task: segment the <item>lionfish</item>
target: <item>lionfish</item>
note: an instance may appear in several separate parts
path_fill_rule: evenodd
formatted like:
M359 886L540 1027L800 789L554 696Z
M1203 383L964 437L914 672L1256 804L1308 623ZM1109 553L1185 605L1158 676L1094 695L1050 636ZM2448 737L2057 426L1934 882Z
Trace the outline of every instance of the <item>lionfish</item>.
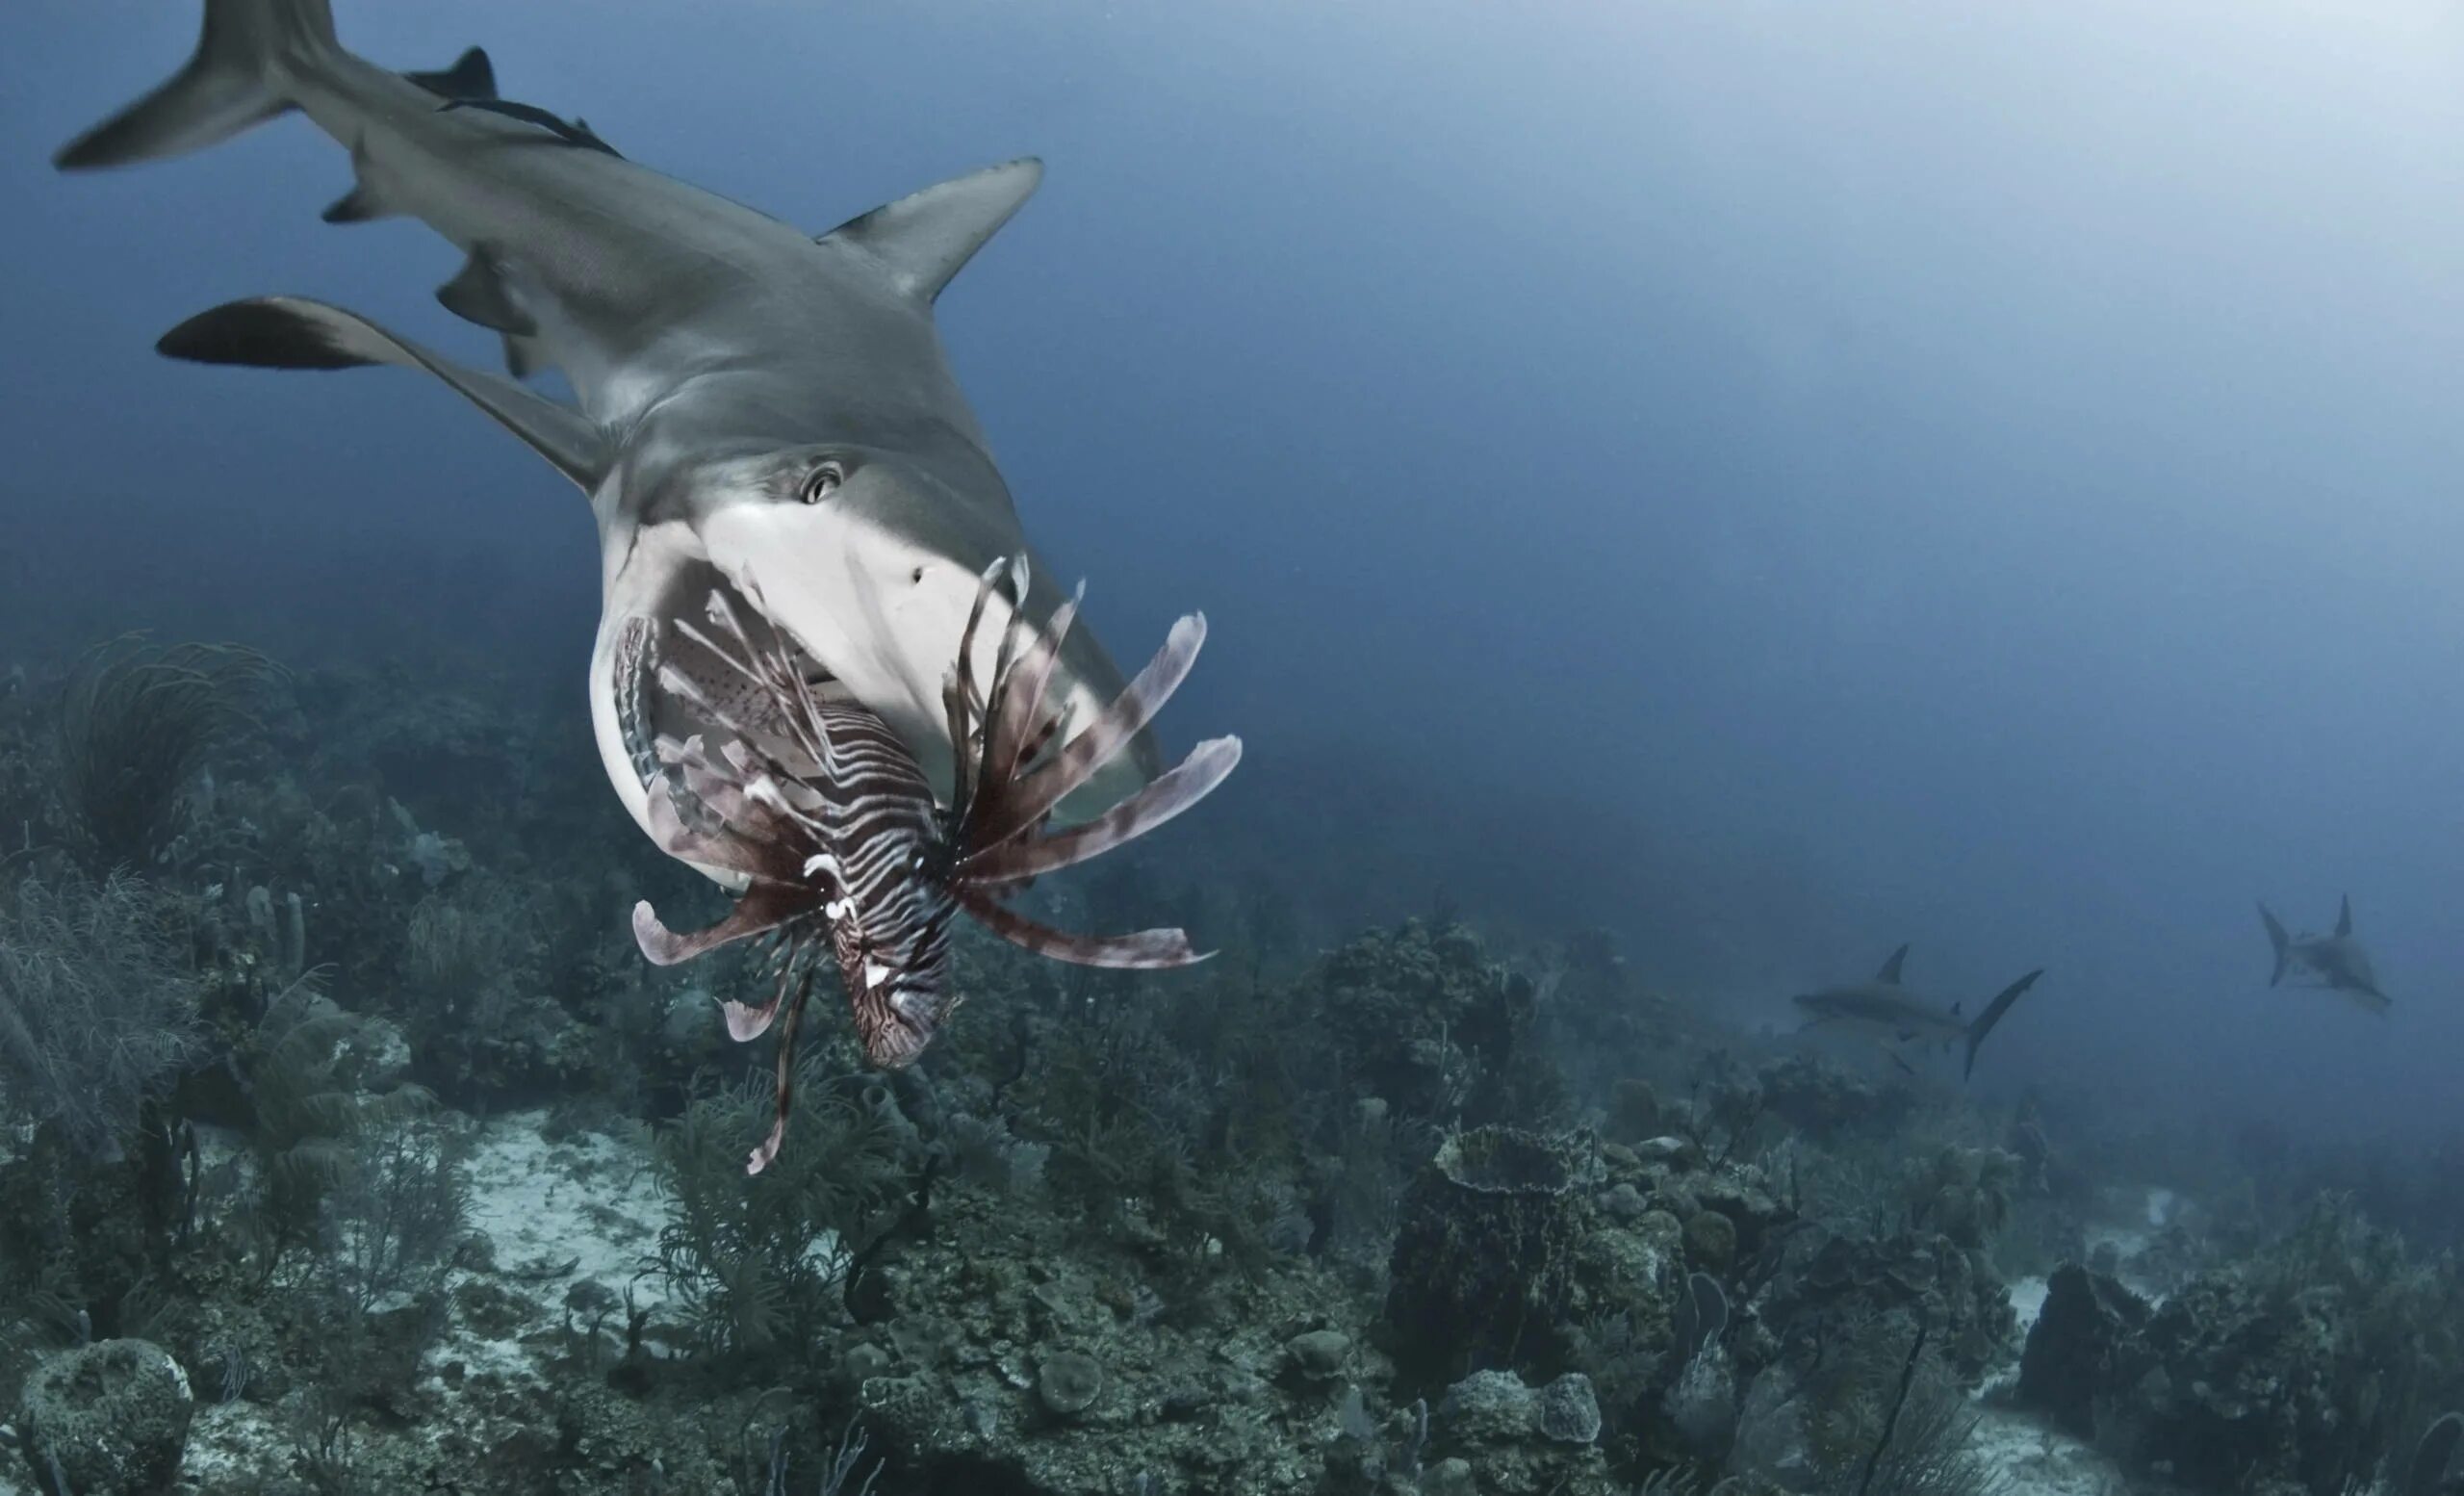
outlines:
M1047 828L1052 811L1140 735L1189 673L1206 633L1202 614L1178 619L1155 658L1113 703L1065 741L1043 701L1084 586L1039 630L1014 606L982 691L975 679L976 638L996 587L1008 577L1014 602L1026 596L1026 563L1005 558L986 570L942 696L958 768L951 802L941 806L913 756L883 719L857 702L809 684L784 638L755 639L719 591L708 598L708 632L680 619L673 627L733 672L739 687L724 701L686 672L661 662L657 683L734 735L714 754L700 736L656 739L660 778L650 799L651 833L672 856L743 877L747 886L729 916L705 930L680 934L663 925L647 900L636 905L631 924L645 957L665 967L754 936L772 937L769 993L760 1003L722 1002L729 1033L740 1043L779 1028L774 1124L747 1165L757 1174L778 1155L790 1113L797 1031L825 949L837 966L866 1059L887 1069L914 1062L962 1000L951 982L952 925L961 911L1005 941L1065 962L1117 968L1170 968L1205 959L1175 927L1108 937L1071 934L1034 921L1003 901L1017 887L1131 841L1186 810L1218 787L1241 758L1238 737L1215 737L1101 816L1064 831Z

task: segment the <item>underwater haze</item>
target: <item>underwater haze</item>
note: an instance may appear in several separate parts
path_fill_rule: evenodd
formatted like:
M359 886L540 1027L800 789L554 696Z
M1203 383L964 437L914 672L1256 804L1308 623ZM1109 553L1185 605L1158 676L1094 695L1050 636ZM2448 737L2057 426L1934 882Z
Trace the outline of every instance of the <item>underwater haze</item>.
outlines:
M2464 12L2442 2L335 5L341 41L383 67L439 68L483 44L503 96L586 123L632 162L820 233L926 185L1033 154L1044 185L937 304L947 352L1025 530L1127 668L1201 608L1207 648L1163 715L1167 752L1236 732L1240 769L1126 864L1053 907L1179 924L1227 955L1195 971L1097 981L1010 952L961 967L987 985L949 1019L940 1104L1048 1173L1082 1225L1137 1196L1127 1122L1049 1092L1104 1065L1191 1068L1194 1086L1299 1098L1153 1144L1155 1160L1292 1151L1261 1185L1257 1259L1220 1219L1178 1236L1160 1204L1107 1248L1042 1241L974 1277L1000 1213L887 1153L781 1262L871 1241L870 1256L777 1290L793 1332L711 1310L736 1269L676 1267L680 1199L724 1214L775 1175L732 1168L769 1123L768 1054L726 1045L710 997L753 999L761 972L643 966L626 920L634 896L715 919L727 900L660 856L604 787L585 667L601 614L601 558L586 503L432 379L200 367L152 345L185 319L244 296L315 296L471 362L499 367L496 338L435 303L463 252L413 219L320 223L348 155L286 116L179 161L62 172L53 154L189 57L195 18L181 5L21 4L0 93L0 190L16 225L0 306L1 874L36 878L54 704L102 639L238 642L289 673L191 762L190 845L140 874L187 908L175 965L208 996L144 1106L154 1132L189 1123L271 1178L262 1115L182 1075L282 993L217 1018L212 984L246 950L331 972L319 1001L381 1015L408 1037L408 1071L456 1117L591 1111L558 1140L631 1224L539 1242L603 1293L536 1299L564 1447L673 1438L659 1483L537 1454L523 1490L883 1491L1860 1489L1810 1418L1793 1463L1752 1444L1757 1368L1791 1366L1795 1149L1835 1148L1880 1178L1967 1148L2026 1159L1989 1231L1911 1211L1991 1287L1922 1325L1961 1394L2020 1382L2034 1300L2002 1325L2002 1279L2070 1304L2057 1261L2098 1266L2158 1323L2288 1254L2464 1248L2464 1221L2305 1216L2321 1180L2411 1199L2464 1162ZM2464 1357L2450 1343L2367 1439L2323 1454L2325 1413L2270 1445L2275 1464L2173 1408L2082 1431L2121 1390L1987 1394L1974 1457L2025 1490L2395 1490ZM1670 1237L1656 1242L1656 1341L1571 1269L1398 1307L1399 1285L1464 1267L1411 1256L1424 1213L1484 1128L1595 1129L1620 1156L1570 1169ZM435 1287L455 1324L406 1385L328 1407L320 1432L191 1434L184 1475L75 1490L410 1489L328 1484L401 1428L445 1424L485 1274ZM449 912L535 898L504 1004L414 1018L426 945ZM693 998L621 1065L487 1053L478 1015L543 1003L599 1031L616 993ZM286 928L276 806L359 803L403 892L343 890L328 871ZM1426 1031L1411 981L1519 970L1604 1015L1543 1020L1553 1060L1482 1049L1472 1005ZM246 1406L270 1429L316 1380L278 1329L184 1326L130 1338L264 1362ZM1946 1046L1913 1019L1799 1023L1906 943L1907 988L1963 1003ZM2283 983L2256 907L2326 935L2342 901L2374 969L2370 993L2295 959ZM490 1231L488 1180L540 1173L496 1134L426 1155ZM934 1350L898 1305L992 1301L1033 1277L1065 1305L963 1332L937 1324ZM1468 1413L1471 1379L1522 1376L1541 1410L1527 1447ZM1180 1004L1103 1043L1023 1036L1077 1005ZM693 1328L651 1355L614 1297L664 1262L661 1315ZM1790 1112L1772 1074L1811 1065L1877 1123ZM851 1060L814 1128L895 1124ZM1173 1403L1197 1371L1166 1372L1174 1333L1255 1374ZM2040 967L1963 1082L1958 1039L1984 1002ZM2177 1199L2210 1210L2195 1249L2132 1265ZM1237 1423L1217 1464L1116 1441ZM800 1410L727 1403L731 1362L765 1369ZM1909 1401L1905 1340L1875 1352L1860 1394ZM1479 1320L1471 1301L1547 1303L1528 1338ZM1600 1404L1574 1439L1550 1422L1565 1376ZM22 954L67 916L29 905L0 923ZM179 1297L181 1242L121 1277ZM2074 1199L2012 1138L2040 1116ZM805 1025L808 1049L842 1042L834 977ZM1776 1132L1719 1118L1740 1072ZM1326 1183L1375 1151L1373 1210ZM328 1204L298 1207L301 1243L349 1237ZM1724 1355L1734 1406L1705 1415L1702 1366ZM784 1161L872 1145L790 1132ZM277 1286L280 1252L252 1237L230 1251ZM2131 1342L2186 1387L2220 1372Z

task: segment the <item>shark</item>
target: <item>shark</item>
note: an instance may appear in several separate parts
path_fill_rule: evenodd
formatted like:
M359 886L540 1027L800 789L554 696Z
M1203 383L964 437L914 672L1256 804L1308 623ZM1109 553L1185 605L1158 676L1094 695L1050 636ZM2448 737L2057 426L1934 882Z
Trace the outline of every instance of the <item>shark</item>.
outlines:
M1034 193L1041 165L1017 159L929 187L816 235L623 157L585 125L498 97L494 64L476 47L440 72L396 73L342 46L326 0L207 0L195 52L172 77L60 149L56 166L77 171L180 156L283 115L301 114L348 151L354 181L322 216L333 224L413 217L461 248L466 260L435 295L446 310L502 338L506 374L473 367L343 307L289 295L236 300L189 319L161 337L161 353L198 363L292 370L398 366L440 381L536 452L587 496L602 545L603 607L587 677L594 735L608 778L636 823L653 836L660 741L731 740L727 712L749 689L720 655L678 627L720 598L748 630L746 648L766 658L784 650L805 682L877 714L945 800L957 790L961 755L942 690L964 639L974 679L990 680L1010 627L1062 639L1040 700L1060 730L1099 720L1126 684L1091 629L1051 630L1063 595L1053 585L985 590L980 579L1005 563L1041 579L1002 475L946 360L933 312L941 290ZM1061 822L1083 819L1150 785L1164 769L1154 735L1143 726L1054 809ZM549 367L561 373L574 398L554 399L525 381ZM740 867L693 862L726 887L745 887ZM660 689L661 673L699 682L699 690Z
M2353 933L2353 917L2348 894L2342 898L2337 925L2332 936L2290 935L2285 925L2262 903L2258 910L2272 945L2273 967L2269 985L2275 988L2292 971L2305 972L2316 978L2316 984L2344 996L2366 1011L2382 1016L2391 1010L2393 1001L2380 991L2370 957Z
M1809 1016L1802 1029L1842 1022L1874 1033L1885 1043L1937 1042L1964 1045L1964 1078L1972 1073L1979 1046L2010 1009L2042 976L2042 969L2029 971L2002 990L1971 1019L1963 1016L1960 1002L1945 1005L1914 993L1903 985L1902 969L1910 947L1905 943L1892 952L1873 979L1795 996L1792 1001Z

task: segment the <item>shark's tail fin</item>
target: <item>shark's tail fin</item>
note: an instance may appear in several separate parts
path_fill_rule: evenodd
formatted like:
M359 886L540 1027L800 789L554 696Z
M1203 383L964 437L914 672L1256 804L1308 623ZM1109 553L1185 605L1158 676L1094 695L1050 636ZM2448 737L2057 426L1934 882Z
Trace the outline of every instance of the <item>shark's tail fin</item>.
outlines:
M2287 929L2262 902L2259 906L2259 912L2272 945L2273 967L2269 985L2274 987L2280 983L2288 967L2291 941Z
M164 84L63 147L54 158L62 169L93 168L174 156L213 144L293 107L281 84L285 64L336 46L328 0L206 0L200 43L187 64Z
M2041 968L2023 975L2000 992L1978 1015L1966 1030L1964 1078L1972 1073L1977 1052L1986 1037L2014 1004L2043 974Z

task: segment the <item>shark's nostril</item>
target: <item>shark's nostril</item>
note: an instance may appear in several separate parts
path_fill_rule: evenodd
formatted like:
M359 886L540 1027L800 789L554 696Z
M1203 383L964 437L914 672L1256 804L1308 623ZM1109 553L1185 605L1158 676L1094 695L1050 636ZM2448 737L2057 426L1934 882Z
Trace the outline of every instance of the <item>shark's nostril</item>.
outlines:
M911 580L912 584L921 584L925 575L925 568L919 564L911 572Z

